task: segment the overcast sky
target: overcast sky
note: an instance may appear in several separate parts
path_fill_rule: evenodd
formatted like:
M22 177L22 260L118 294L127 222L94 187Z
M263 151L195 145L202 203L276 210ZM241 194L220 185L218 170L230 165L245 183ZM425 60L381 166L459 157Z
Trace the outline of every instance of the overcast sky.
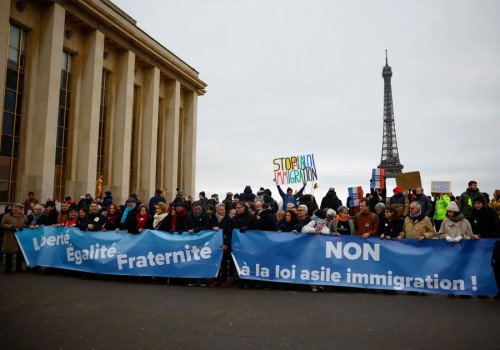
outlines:
M208 85L206 95L199 97L198 115L196 190L223 197L227 191L242 192L246 184L255 191L261 186L271 189L275 198L280 199L273 182L273 158L295 154L315 153L319 187L314 194L319 202L330 186L335 188L344 203L348 187L361 185L367 192L372 169L380 164L383 126L383 79L381 75L387 48L393 73L392 86L395 120L400 159L405 171L420 171L425 192L429 194L431 180L451 180L454 193L462 193L471 179L478 181L479 190L491 193L500 187L499 135L500 127L500 1L418 1L238 0L180 0L157 1L112 0L138 22L138 26L197 70Z

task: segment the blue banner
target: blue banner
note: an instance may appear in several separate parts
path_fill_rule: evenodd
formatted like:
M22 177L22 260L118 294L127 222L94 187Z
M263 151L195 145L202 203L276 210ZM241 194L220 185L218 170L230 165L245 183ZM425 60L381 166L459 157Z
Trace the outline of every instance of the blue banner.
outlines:
M37 229L25 229L16 233L17 239L26 260L29 266L41 266L58 268L103 274L142 276L182 277L187 278L213 278L217 276L222 257L222 232L206 231L192 234L184 233L180 235L151 230L146 230L139 234L115 233L114 231L98 232L81 231L75 228L53 227L44 227Z
M497 293L491 262L494 239L466 240L452 244L442 240L426 240L422 241L407 239L401 241L391 240L383 240L377 237L366 239L356 236L317 235L255 231L244 231L234 230L232 244L233 256L240 278L267 281L316 285L343 286L351 287L463 295L492 295Z

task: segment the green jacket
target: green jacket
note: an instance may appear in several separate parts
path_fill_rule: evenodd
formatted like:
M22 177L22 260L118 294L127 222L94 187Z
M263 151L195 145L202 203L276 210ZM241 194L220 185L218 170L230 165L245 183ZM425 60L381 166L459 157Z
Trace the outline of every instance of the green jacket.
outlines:
M448 205L451 201L450 197L446 194L443 194L442 196L435 201L435 207L434 220L438 220L442 221L442 220L446 219L446 209Z

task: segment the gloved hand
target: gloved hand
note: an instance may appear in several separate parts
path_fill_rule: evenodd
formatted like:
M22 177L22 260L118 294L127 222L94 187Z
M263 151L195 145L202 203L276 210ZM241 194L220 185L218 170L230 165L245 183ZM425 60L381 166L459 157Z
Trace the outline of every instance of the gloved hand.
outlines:
M457 243L461 241L463 237L461 236L457 236L454 240L455 243Z
M454 241L452 237L451 239L451 236L447 235L446 236L445 238L447 242L452 243Z

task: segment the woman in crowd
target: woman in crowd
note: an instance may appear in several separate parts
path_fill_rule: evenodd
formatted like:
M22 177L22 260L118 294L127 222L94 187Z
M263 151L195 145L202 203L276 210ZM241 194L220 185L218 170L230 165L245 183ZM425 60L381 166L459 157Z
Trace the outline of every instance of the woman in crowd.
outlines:
M170 230L171 226L171 215L169 215L168 210L166 203L162 202L160 202L155 205L155 214L153 215L151 227L155 230L163 231L167 232Z
M483 196L479 195L474 198L472 211L468 218L467 218L471 224L474 235L477 235L483 238L500 238L500 224L498 216L496 211L490 207L486 205L486 201Z
M285 214L285 220L280 224L279 224L277 228L278 232L295 232L293 233L299 232L300 227L298 226L298 222L296 213L292 210L288 210Z
M236 212L234 218L232 219L234 228L239 229L242 233L246 230L250 230L255 228L255 217L250 214L247 204L243 202L238 202L235 208Z
M454 202L450 202L446 209L446 214L447 218L443 221L440 227L438 234L438 238L442 239L446 239L446 241L452 243L456 243L463 239L470 239L473 235L471 226L469 222L460 211L457 204Z
M352 220L349 216L349 209L345 206L340 206L338 209L338 214L335 220L330 223L329 228L332 234L338 235L350 235L354 234L354 224Z
M106 215L106 220L103 227L103 231L109 230L113 231L117 229L119 229L121 216L120 209L118 205L113 203L111 203L108 207Z
M302 233L321 234L330 234L330 230L326 224L326 209L316 209L311 219L311 221L302 228Z
M171 232L177 232L181 233L186 230L186 225L187 211L185 202L179 202L175 207L175 212L173 218L172 216L172 221Z
M148 224L149 222L149 214L147 206L143 204L139 206L138 211L136 215L137 225L137 232L140 233L149 228Z
M118 233L121 230L128 231L126 232L135 234L139 233L137 227L137 217L136 219L137 211L137 206L135 197L132 196L127 199L125 208L123 212L119 223L119 227L114 230Z
M379 226L379 233L381 239L391 239L396 238L400 234L403 229L404 219L397 217L397 209L393 206L388 206L384 211L384 215L381 220Z
M78 217L75 224L77 228L78 228L83 231L86 231L87 229L88 222L87 221L87 210L83 208L81 208L78 212Z
M38 225L38 221L39 221L43 214L43 206L39 204L35 204L33 207L33 213L28 216L28 227L29 225L32 229L33 228L37 225Z

